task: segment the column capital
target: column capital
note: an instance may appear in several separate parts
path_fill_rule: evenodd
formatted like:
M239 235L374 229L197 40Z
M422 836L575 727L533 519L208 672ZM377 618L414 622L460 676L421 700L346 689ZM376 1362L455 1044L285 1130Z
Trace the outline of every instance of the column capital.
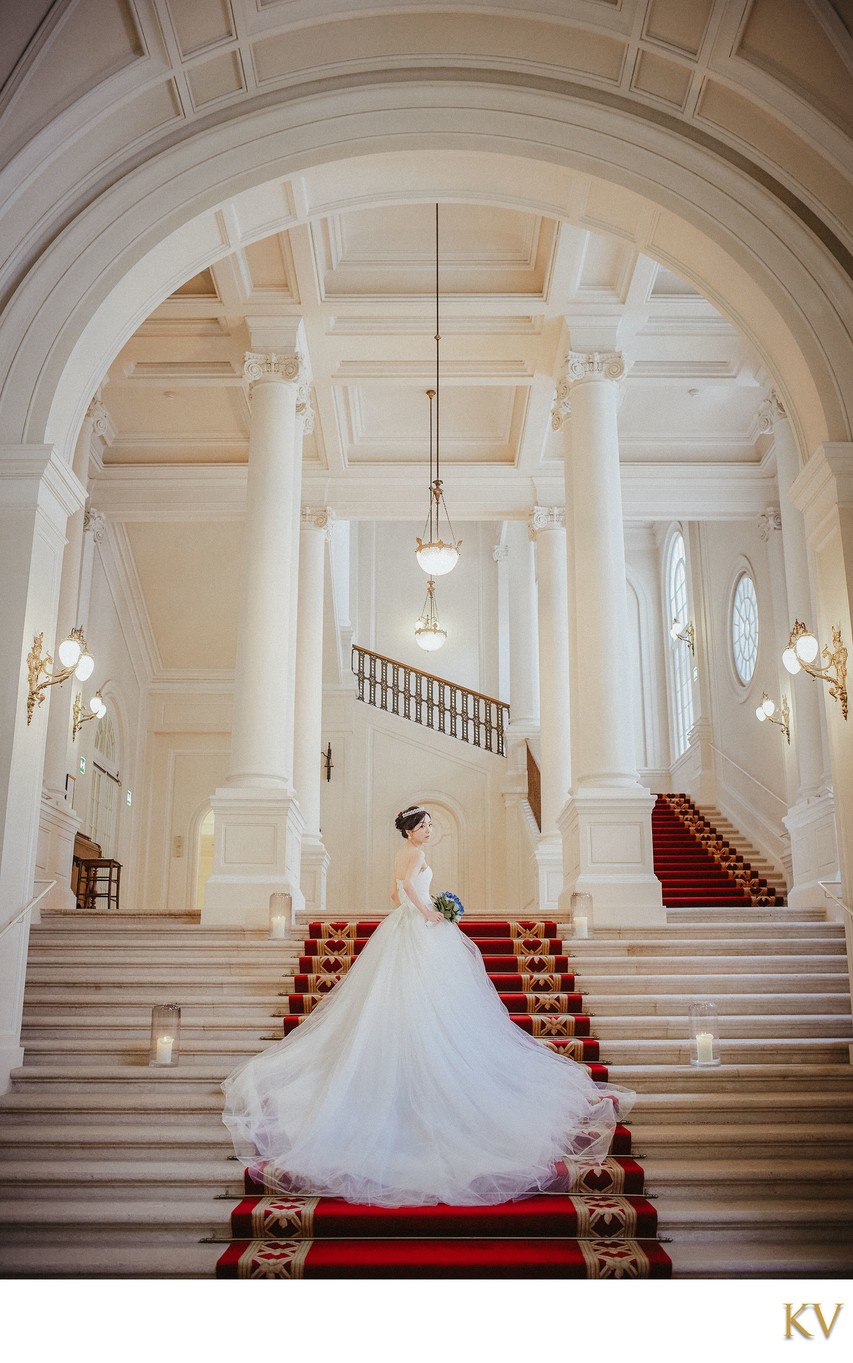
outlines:
M770 505L757 518L758 529L761 540L765 542L769 541L775 533L780 533L782 529L781 509L777 506Z
M109 444L114 434L114 427L108 409L101 399L96 396L90 403L85 415L85 419L91 422L93 434L103 437Z
M336 514L331 507L319 507L303 506L301 510L301 527L308 529L314 529L324 531L327 539L331 537L331 532L336 519Z
M566 377L562 377L557 384L554 402L551 413L552 430L559 431L567 420L571 412L570 387Z
M497 563L506 562L509 558L509 546L504 544L493 545L492 554L493 560Z
M298 384L296 410L297 417L302 419L304 433L313 433L315 421L315 410L312 399L312 387L309 379L305 377Z
M758 411L759 432L763 434L772 434L774 427L777 422L786 418L787 414L784 406L775 391L771 390L770 394L761 404Z
M626 375L627 368L623 352L615 350L599 351L580 351L570 350L566 356L565 367L565 381L569 392L572 385L585 380L594 379L620 380Z
M298 387L307 383L306 366L304 356L298 351L282 354L272 351L249 351L244 354L243 374L251 385L260 381L275 380L294 384Z
M547 507L537 505L532 508L528 518L528 533L530 540L535 542L539 534L545 531L565 529L566 523L566 512L564 507L555 506Z
M84 512L84 532L91 533L95 543L100 544L103 540L106 531L107 519L105 514L89 505Z

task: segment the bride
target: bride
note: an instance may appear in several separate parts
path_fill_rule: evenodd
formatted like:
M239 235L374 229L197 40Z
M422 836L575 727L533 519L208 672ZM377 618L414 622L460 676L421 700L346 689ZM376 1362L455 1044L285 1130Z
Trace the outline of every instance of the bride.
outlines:
M396 856L391 900L396 907L373 933L347 973L291 1035L234 1069L222 1086L226 1096L224 1117L238 1156L249 1169L263 1166L264 1185L280 1192L335 1196L354 1202L394 1206L434 1204L495 1204L543 1190L566 1191L581 1170L597 1166L606 1157L617 1119L625 1116L635 1097L630 1091L593 1081L582 1066L535 1041L514 1024L487 975L477 945L432 907L429 890L432 875L423 851L431 835L431 816L421 807L411 807L396 817L405 844Z

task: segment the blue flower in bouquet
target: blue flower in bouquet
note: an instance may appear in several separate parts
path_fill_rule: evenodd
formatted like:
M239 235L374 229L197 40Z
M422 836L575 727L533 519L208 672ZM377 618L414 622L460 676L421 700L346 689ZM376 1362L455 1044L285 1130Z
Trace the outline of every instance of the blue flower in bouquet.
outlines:
M464 907L458 896L449 892L444 892L434 899L433 906L448 921L452 923L457 922L464 912Z

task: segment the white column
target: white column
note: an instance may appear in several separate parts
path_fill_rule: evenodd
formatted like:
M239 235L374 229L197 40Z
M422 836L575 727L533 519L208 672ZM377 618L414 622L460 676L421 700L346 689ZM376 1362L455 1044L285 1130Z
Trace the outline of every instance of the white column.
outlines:
M624 359L619 352L570 352L558 398L571 398L571 436L566 452L566 504L572 515L572 559L569 572L569 640L572 704L572 796L560 820L564 854L565 882L559 905L567 912L572 890L592 893L594 922L599 925L664 923L660 885L653 871L651 820L654 797L638 783L632 708L624 699L625 673L620 654L627 635L626 575L617 423L618 381L625 373Z
M294 783L304 822L301 856L301 882L306 911L326 909L326 882L330 858L321 837L321 753L323 702L324 594L326 546L330 539L334 514L330 508L306 508L302 511L300 537L294 743Z
M243 572L238 628L230 769L225 785L210 797L215 819L213 872L206 885L202 922L206 925L237 924L259 928L267 923L269 895L276 891L291 892L295 911L304 905L300 887L302 818L293 787L293 733L296 627L295 623L303 418L296 408L308 377L302 322L292 318L290 323L271 322L265 330L277 341L277 350L248 352L243 370L251 386L251 418ZM264 330L251 328L255 345Z
M35 708L30 725L27 721L28 657L35 636L43 632L45 652L53 653L66 520L82 506L86 492L68 465L47 446L0 446L0 629L7 666L0 668L0 792L0 972L0 1093L7 1090L11 1069L21 1063L20 1029L36 851L49 700Z
M39 878L56 882L40 903L40 912L68 911L75 909L76 901L71 888L71 877L74 843L81 821L66 795L66 778L69 768L69 748L71 744L71 710L78 691L87 701L98 687L94 676L86 688L73 678L52 693L48 719L36 865ZM78 614L85 510L81 507L68 518L61 575L56 637L58 643L81 623ZM95 398L90 405L83 422L74 455L73 472L83 488L87 486L92 437L98 425L106 427L107 415L104 405Z
M526 521L508 521L506 529L507 565L509 590L510 704L510 727L516 736L536 732L539 722L538 666L538 630L534 554Z
M791 744L796 763L796 796L784 820L791 843L791 880L787 901L795 907L822 907L827 901L819 882L833 880L839 875L834 796L826 769L825 755L827 736L821 691L817 683L799 684L782 669L791 708ZM805 521L802 513L791 500L790 491L801 469L794 433L778 395L771 393L759 412L761 430L773 435L777 469L788 616L777 639L779 655L786 644L789 631L797 619L814 628L815 608L811 585Z
M815 615L804 622L815 634L822 647L832 647L834 628L840 629L842 644L851 654L851 601L853 597L853 444L829 443L819 446L789 489L790 503L803 514L810 560L812 565L815 602ZM853 909L853 717L844 720L841 704L830 696L828 684L799 673L792 678L792 689L798 703L808 688L817 689L826 724L835 809L840 897ZM844 915L848 930L848 952L853 951L850 915ZM815 661L824 667L826 660L822 656ZM820 879L835 879L821 874Z
M571 779L567 577L565 508L536 506L529 519L529 532L536 551L538 616L541 810L541 836L535 853L539 874L539 903L541 908L556 908L563 885L563 865L562 842L558 820L567 802Z

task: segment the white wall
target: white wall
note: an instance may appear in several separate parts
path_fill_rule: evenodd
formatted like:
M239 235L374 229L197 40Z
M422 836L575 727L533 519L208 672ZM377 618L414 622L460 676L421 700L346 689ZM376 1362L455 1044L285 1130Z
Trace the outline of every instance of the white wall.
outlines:
M774 622L774 593L767 546L761 539L756 521L702 523L698 528L700 562L690 561L694 599L702 600L707 628L696 644L708 650L705 670L709 684L709 706L712 723L718 806L779 866L787 845L781 819L787 811L786 772L789 751L779 727L757 721L755 711L764 690L779 704L782 681L780 656L786 640L779 638ZM735 672L731 642L731 600L736 579L742 567L750 568L755 584L759 611L759 643L755 673L747 686L742 685Z

